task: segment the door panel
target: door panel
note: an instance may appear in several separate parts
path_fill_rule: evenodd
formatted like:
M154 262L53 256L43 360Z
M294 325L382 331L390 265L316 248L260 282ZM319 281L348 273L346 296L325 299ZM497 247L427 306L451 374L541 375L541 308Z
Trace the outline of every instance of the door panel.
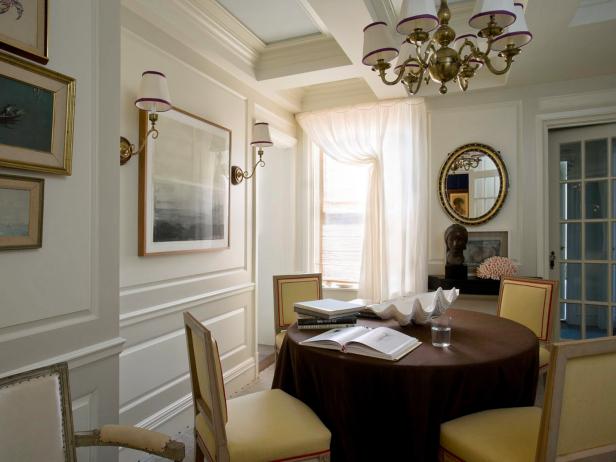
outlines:
M616 123L578 128L550 131L549 136L550 252L554 252L555 260L548 277L560 280L560 323L555 330L562 339L577 339L615 335L616 297Z

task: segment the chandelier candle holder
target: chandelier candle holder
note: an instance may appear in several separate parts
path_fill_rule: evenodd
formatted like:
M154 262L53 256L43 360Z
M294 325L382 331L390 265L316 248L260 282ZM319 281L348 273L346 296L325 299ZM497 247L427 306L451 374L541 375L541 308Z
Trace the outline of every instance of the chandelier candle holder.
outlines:
M483 65L494 75L506 74L522 48L532 40L524 15L524 5L510 0L477 0L468 25L477 30L477 34L465 34L458 36L449 25L451 13L446 0L441 0L438 14L433 0L403 0L401 18L395 30L406 37L399 49L391 46L387 23L381 21L370 24L364 28L363 64L370 66L377 72L386 85L403 84L411 95L417 94L423 82L427 84L432 80L440 84L439 93L447 94L447 82L455 81L463 92L467 90L469 82ZM390 62L397 56L398 60L394 69L395 78L388 80L387 71L391 66Z

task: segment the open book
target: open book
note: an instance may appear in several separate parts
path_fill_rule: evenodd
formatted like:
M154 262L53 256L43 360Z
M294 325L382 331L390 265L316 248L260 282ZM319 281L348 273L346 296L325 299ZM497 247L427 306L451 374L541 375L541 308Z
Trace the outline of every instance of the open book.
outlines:
M362 326L356 326L345 328L333 329L299 343L303 345L338 350L343 352L391 360L398 360L421 344L417 339L387 327L379 327L372 329Z

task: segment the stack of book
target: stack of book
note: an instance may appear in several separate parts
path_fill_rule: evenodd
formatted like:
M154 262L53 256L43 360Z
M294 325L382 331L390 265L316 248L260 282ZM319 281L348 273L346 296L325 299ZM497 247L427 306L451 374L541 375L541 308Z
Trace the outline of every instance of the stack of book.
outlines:
M298 326L299 330L312 329L326 330L334 328L352 327L356 325L358 314L366 307L363 304L353 303L330 299L322 299L295 303L294 308L298 315Z

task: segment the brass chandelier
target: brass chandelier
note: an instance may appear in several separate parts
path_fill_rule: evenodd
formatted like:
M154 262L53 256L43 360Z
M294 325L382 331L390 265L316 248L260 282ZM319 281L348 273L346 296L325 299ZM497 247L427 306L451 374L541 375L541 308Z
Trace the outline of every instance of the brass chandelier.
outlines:
M437 15L433 0L403 0L401 18L396 27L397 32L406 36L400 48L392 47L386 23L381 21L370 24L364 30L363 62L377 72L385 85L395 85L401 82L412 96L417 94L423 82L427 84L432 80L440 84L439 90L442 95L447 92L447 82L456 81L463 92L467 90L469 81L481 67L485 66L492 74L501 75L507 73L522 47L532 40L524 16L523 4L507 0L478 0L468 24L479 32L474 34L457 35L449 25L451 14L447 0L441 0ZM395 78L388 80L386 71L391 67L390 63L397 55L398 60L394 70Z

